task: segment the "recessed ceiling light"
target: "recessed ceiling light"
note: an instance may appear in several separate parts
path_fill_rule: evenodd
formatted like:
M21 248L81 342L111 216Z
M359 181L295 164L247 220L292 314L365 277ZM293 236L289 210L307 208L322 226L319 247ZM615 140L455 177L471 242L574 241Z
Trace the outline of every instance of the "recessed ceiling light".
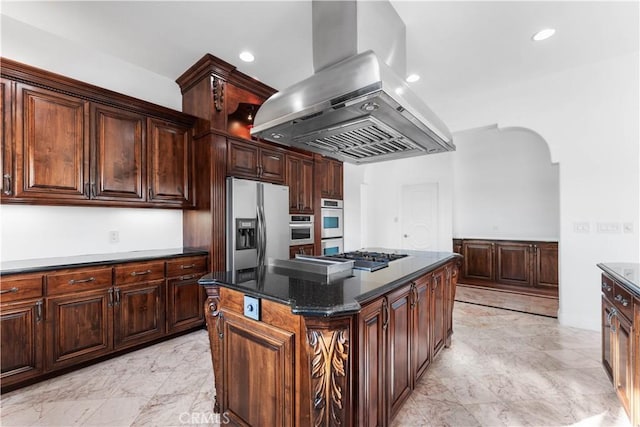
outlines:
M254 60L255 59L253 54L247 51L244 51L239 54L239 57L242 61L247 62L253 62Z
M417 74L410 74L410 75L406 77L406 81L410 83L412 83L418 81L420 78L421 77Z
M532 40L537 41L541 41L549 38L553 36L554 35L556 30L552 28L548 28L539 31L532 36Z

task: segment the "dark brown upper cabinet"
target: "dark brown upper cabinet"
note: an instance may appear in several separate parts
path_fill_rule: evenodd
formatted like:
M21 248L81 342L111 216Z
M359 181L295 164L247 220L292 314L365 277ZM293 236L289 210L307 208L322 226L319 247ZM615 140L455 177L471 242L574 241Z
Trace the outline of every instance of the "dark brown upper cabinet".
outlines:
M315 166L316 168L316 178L320 180L320 198L340 199L339 200L343 199L343 163L337 160L320 156L316 156Z
M149 119L148 124L150 139L148 154L149 187L148 192L149 200L154 202L187 206L192 203L191 190L192 159L191 154L191 129L164 121Z
M281 184L285 183L285 154L283 150L271 146L257 141L249 141L229 138L227 146L227 175L271 182Z
M89 102L75 97L20 83L17 86L17 111L15 135L15 157L16 161L15 188L15 197L40 198L54 198L59 200L76 199L84 200L89 198Z
M0 83L2 136L2 201L8 203L189 208L193 203L191 143L196 119L191 116L3 58L2 77Z
M290 213L314 214L313 193L314 162L309 158L288 154L287 153L286 160L287 169L286 174L286 183L289 187L289 209Z
M93 133L92 138L94 145L91 185L92 198L103 200L120 200L145 201L146 173L143 167L144 154L146 148L145 133L146 128L145 119L142 115L105 106L92 104Z

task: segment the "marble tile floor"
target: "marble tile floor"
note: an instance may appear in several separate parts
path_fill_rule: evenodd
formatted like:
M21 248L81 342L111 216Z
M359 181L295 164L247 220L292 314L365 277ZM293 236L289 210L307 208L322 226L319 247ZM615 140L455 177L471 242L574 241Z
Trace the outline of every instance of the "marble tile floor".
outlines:
M600 333L558 326L557 319L456 302L454 312L454 335L451 348L443 350L427 371L393 422L397 426L629 426L628 420L600 363ZM212 411L213 379L207 333L202 330L3 395L0 399L0 426L212 426L215 420Z

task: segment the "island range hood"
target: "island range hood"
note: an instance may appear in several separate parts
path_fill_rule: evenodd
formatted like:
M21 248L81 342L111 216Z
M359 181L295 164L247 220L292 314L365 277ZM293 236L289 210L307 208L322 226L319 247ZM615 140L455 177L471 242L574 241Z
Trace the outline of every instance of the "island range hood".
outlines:
M405 58L404 25L389 2L321 1L314 0L312 4L314 75L270 97L259 109L255 116L251 134L260 138L280 144L304 149L351 163L360 164L455 150L450 132L444 124L409 87L404 80ZM376 50L357 51L362 45L376 46ZM382 54L394 68L381 60Z

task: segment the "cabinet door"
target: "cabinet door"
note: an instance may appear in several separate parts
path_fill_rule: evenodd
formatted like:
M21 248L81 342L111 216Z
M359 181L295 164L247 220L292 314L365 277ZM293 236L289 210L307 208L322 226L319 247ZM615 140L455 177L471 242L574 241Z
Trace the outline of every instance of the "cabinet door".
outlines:
M614 347L612 344L613 339L612 328L612 316L613 304L603 296L602 299L601 309L602 343L601 347L602 353L602 364L605 371L611 380L613 381L613 373Z
M557 243L539 243L534 245L535 253L535 286L539 287L554 288L558 288L558 247Z
M302 159L288 155L286 156L287 180L286 184L289 186L289 209L290 213L298 213L300 206L300 174Z
M13 167L14 140L12 137L12 128L13 120L12 113L13 87L14 83L4 78L0 78L0 166L2 175L2 179L0 183L0 197L3 199L14 195L14 190L13 186L15 177Z
M139 201L145 200L146 174L144 170L143 157L145 153L145 118L141 115L105 106L93 104L92 109L92 139L94 146L92 157L93 163L91 185L92 198L104 200Z
M342 162L332 160L329 165L331 185L331 198L339 199L343 199L343 166Z
M227 156L227 175L231 176L251 178L258 178L258 173L259 158L258 156L259 150L257 146L252 145L239 141L228 139Z
M431 284L431 291L432 293L431 300L432 348L432 357L434 357L444 346L446 338L446 302L445 269L440 269L433 273Z
M222 374L224 383L222 401L222 413L228 414L231 419L241 425L262 426L293 426L295 414L294 393L294 362L295 334L261 322L254 321L232 312L222 311Z
M114 342L116 349L141 343L162 337L165 332L165 285L163 279L144 283L114 287Z
M112 310L113 298L112 287L107 290L103 290L50 298L47 302L47 365L50 370L65 367L109 353L112 349Z
M300 204L298 212L312 214L314 213L313 192L314 165L312 161L303 159L300 165L299 182L299 204Z
M479 280L490 281L494 281L494 271L493 262L494 245L490 242L469 240L463 242L463 279Z
M22 302L0 306L0 321L1 371L0 377L3 387L12 384L37 376L43 372L43 333L44 329L43 312L43 302L41 299L36 301Z
M267 181L277 183L285 183L285 158L283 153L279 151L262 148L259 151L260 178Z
M149 201L180 206L188 206L191 202L191 175L192 171L191 150L191 129L176 124L152 119L148 119L149 151L147 158L149 182L148 197Z
M615 358L613 366L614 368L614 383L616 392L630 418L631 412L633 392L633 345L633 331L631 323L625 317L620 314L615 314L613 320L616 327L614 332Z
M167 280L167 331L170 333L181 331L202 325L204 322L204 314L203 310L205 295L203 288L196 282L202 274L189 274Z
M388 299L389 306L388 311L388 360L387 365L388 391L387 395L389 419L393 418L411 392L412 382L411 351L411 323L412 319L411 300L411 286L407 285L389 294Z
M387 326L388 300L383 297L369 304L362 309L358 316L359 326L359 363L358 372L359 382L358 387L360 393L358 419L357 425L370 427L385 426L385 391L384 386L386 357L385 332Z
M16 197L36 198L77 199L89 199L89 192L84 183L88 184L89 172L88 102L74 97L22 84L17 84L16 143L15 157L16 161Z
M427 368L431 361L431 300L430 283L429 276L423 276L414 282L412 303L413 311L413 325L412 352L413 373L414 383L419 379Z
M317 168L316 175L319 180L320 178L320 186L321 198L343 199L343 166L341 162L327 158L321 158L316 163Z
M533 245L529 244L512 242L498 242L495 246L497 254L496 259L496 278L497 282L510 285L526 286L528 287L533 284L532 257Z

